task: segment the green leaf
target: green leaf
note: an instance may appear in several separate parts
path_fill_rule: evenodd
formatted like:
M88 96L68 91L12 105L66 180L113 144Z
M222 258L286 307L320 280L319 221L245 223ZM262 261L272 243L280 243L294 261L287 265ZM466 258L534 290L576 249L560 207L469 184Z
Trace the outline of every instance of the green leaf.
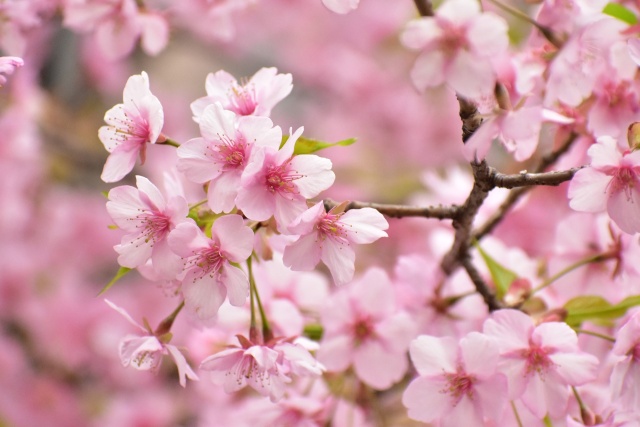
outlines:
M629 308L640 305L640 295L632 296L628 297L616 304L612 304L600 296L587 295L576 297L568 301L564 307L567 311L566 323L575 327L580 326L583 321L592 321L596 323L607 323L614 319L624 316Z
M295 144L294 151L294 155L306 154L310 154L323 149L332 147L337 146L347 146L351 145L356 142L356 138L351 138L331 143L308 138L303 137L299 137ZM284 135L282 138L281 148L285 144L289 137L288 135Z
M324 330L323 331L323 326L319 324L307 324L309 325L305 325L303 334L309 338L309 339L313 340L318 341L322 338Z
M120 267L120 268L112 280L99 292L98 296L102 295L121 278L125 275L130 271L133 269L125 267Z
M603 12L605 14L611 16L631 25L637 24L638 20L637 16L630 10L620 4L616 3L609 3L604 7Z
M498 299L502 299L509 289L514 280L518 279L518 275L514 272L503 266L490 256L476 243L473 243L478 250L485 262L488 268L496 288L496 295Z

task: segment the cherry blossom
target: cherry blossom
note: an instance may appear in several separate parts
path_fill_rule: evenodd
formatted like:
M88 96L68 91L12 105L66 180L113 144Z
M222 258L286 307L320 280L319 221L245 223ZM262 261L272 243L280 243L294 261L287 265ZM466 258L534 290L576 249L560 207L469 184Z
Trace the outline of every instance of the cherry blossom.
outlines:
M185 222L177 226L168 238L170 248L184 259L184 270L178 278L182 281L182 292L184 296L186 308L201 320L207 320L214 317L227 296L231 305L240 306L244 304L249 292L249 282L245 273L239 268L230 264L244 261L251 255L253 243L253 231L245 225L240 215L228 215L216 219L211 229L211 238L207 237L193 222Z
M249 218L256 221L264 221L274 216L280 231L284 232L289 224L307 208L306 200L316 196L334 183L335 175L331 169L332 165L331 161L313 154L299 155L293 155L295 143L303 132L302 126L289 137L284 146L277 151L270 147L266 147L256 152L253 160L245 169L241 178L241 188L236 199L236 206Z
M242 173L249 162L254 148L267 146L277 150L280 146L282 135L279 127L275 127L269 118L252 116L240 117L230 111L223 109L220 102L206 107L199 121L202 137L189 140L178 148L178 170L184 173L189 180L198 183L208 183L208 204L214 213L229 212L234 208L237 195L240 188L240 180Z
M158 371L163 355L169 355L173 358L178 370L181 386L186 387L186 378L193 380L198 380L198 377L188 364L184 356L176 346L168 344L165 340L171 337L159 336L155 336L153 332L140 325L130 316L126 310L105 299L105 302L124 317L132 324L145 334L141 336L128 335L121 340L119 347L120 358L123 366L130 366L138 370L150 370L156 372Z
M343 371L352 366L358 378L368 385L376 389L385 389L401 379L407 368L406 350L415 334L416 326L407 313L397 308L392 284L384 271L378 268L371 268L361 277L355 280L334 294L327 302L322 312L322 323L325 329L318 353L318 360L325 365L328 371L337 372Z
M536 326L531 317L517 310L508 309L494 312L484 324L483 332L497 340L500 351L498 370L507 376L509 399L521 399L525 406L540 419L548 413L553 418L557 418L566 412L570 393L569 386L578 386L594 380L599 360L594 356L579 350L576 333L566 324L559 322L547 322Z
M245 83L240 84L234 77L225 71L221 70L215 73L211 73L207 76L205 85L207 96L194 101L191 106L195 121L199 120L207 106L219 102L226 109L243 116L249 115L264 116L269 116L273 107L290 93L292 89L292 74L278 74L277 69L273 67L260 69Z
M411 77L416 87L420 90L446 83L454 90L462 96L473 98L492 92L496 80L496 76L490 59L502 53L508 47L507 24L504 19L490 12L481 12L479 3L474 0L447 0L437 9L434 17L425 17L408 22L401 36L401 41L408 48L422 51L411 72Z
M290 224L288 228L289 232L301 236L295 241L285 247L283 260L286 266L290 267L294 270L308 271L313 269L321 259L329 269L337 285L344 284L353 279L355 254L352 244L364 244L371 243L387 235L385 231L388 227L388 223L379 212L371 208L355 209L339 213L337 207L326 213L323 202L319 202L311 208L304 212Z
M147 54L154 55L162 51L168 42L169 34L169 26L165 18L159 13L146 8L139 8L135 0L68 0L65 5L64 14L64 24L69 27L82 32L94 33L99 46L105 55L112 59L118 59L130 53L133 49L137 40L141 38L141 46Z
M640 231L640 151L627 152L621 153L618 144L613 138L605 136L598 139L597 143L591 146L587 152L592 161L590 167L579 170L570 183L568 193L571 208L585 212L597 212L606 211L611 218L622 231L631 234Z
M123 103L112 107L105 115L105 121L109 126L102 126L99 130L99 137L106 149L110 154L105 164L101 177L104 182L116 182L120 180L132 170L139 154L142 164L146 157L146 144L156 142L159 138L164 122L164 113L159 100L150 92L148 75L144 71L139 75L130 76L125 86L123 96Z
M6 84L7 80L7 76L11 75L18 68L22 67L25 64L22 58L10 56L4 56L0 58L0 87Z
M616 402L622 409L631 410L637 409L640 402L640 384L638 381L640 373L640 312L635 312L619 330L616 336L616 340L612 352L618 359L615 364L611 376L611 385L612 400Z
M498 421L507 402L507 382L505 376L497 371L498 355L498 345L491 338L473 331L458 342L452 337L439 338L423 335L412 341L410 349L411 359L418 372L419 376L410 383L403 395L403 403L408 409L409 417L427 423L439 420L440 427L454 427L462 425L486 425L485 420Z
M254 343L242 336L237 335L242 347L233 346L206 358L200 365L201 370L211 371L213 381L223 385L226 393L232 393L249 385L261 395L270 397L271 401L276 402L284 396L286 384L292 383L292 376L320 376L324 370L324 366L316 361L303 344L281 340L264 344Z
M181 270L180 258L172 252L167 243L167 238L170 232L179 224L187 220L188 208L186 200L180 194L172 194L167 201L157 187L146 178L141 176L136 176L137 189L131 186L121 186L113 188L108 195L107 210L116 225L127 233L122 239L121 243L113 248L119 253L118 261L123 267L133 268L140 267L151 259L152 269L160 278L169 280L174 278Z

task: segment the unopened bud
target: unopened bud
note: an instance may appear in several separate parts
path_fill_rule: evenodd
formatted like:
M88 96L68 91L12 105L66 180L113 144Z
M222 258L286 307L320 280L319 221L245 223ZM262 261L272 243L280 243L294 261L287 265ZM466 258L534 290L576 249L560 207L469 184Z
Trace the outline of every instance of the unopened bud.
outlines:
M640 122L635 122L629 125L627 133L627 137L629 148L633 151L640 148Z

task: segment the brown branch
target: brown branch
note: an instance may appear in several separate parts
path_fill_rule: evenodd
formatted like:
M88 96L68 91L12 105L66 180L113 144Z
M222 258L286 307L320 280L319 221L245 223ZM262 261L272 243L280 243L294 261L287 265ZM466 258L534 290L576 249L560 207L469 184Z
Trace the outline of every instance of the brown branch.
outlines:
M495 227L500 223L506 214L515 204L520 198L533 188L531 185L527 187L522 187L512 190L504 201L493 215L473 233L473 239L478 241L488 234L492 232ZM556 150L544 156L534 171L534 173L541 173L548 167L557 161L560 156L567 152L570 147L576 139L578 135L574 133L569 136L565 143Z
M440 265L444 272L449 276L458 267L460 262L467 257L467 252L471 242L471 229L472 223L480 207L488 195L489 191L493 188L490 177L491 175L491 170L484 160L479 163L472 163L474 178L474 185L469 195L460 209L460 214L454 220L452 224L455 230L454 242L450 250L444 257Z
M353 201L346 205L345 210L358 209L367 207L376 209L384 215L395 218L410 217L418 217L444 219L453 219L458 217L460 210L460 206L455 205L447 206L429 206L425 207L417 206L399 205L372 203ZM340 204L332 200L324 200L324 206L327 211Z
M461 263L475 287L477 292L481 295L490 311L494 311L501 308L501 305L489 287L483 279L471 261L468 255L462 258Z
M549 186L557 186L572 179L576 172L583 167L577 167L568 170L547 172L543 173L529 173L525 171L518 174L509 175L500 173L496 171L492 177L492 182L495 187L506 188L510 189L520 187L536 186L540 185Z
M414 0L414 2L419 13L422 17L429 17L434 15L433 8L431 1L427 0Z

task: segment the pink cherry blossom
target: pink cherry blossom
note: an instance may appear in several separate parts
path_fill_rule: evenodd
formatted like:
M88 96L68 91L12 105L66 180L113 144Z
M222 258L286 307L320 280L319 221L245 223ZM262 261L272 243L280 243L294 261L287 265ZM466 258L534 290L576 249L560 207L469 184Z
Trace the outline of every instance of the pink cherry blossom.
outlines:
M598 360L595 356L580 351L576 334L566 323L556 322L547 322L536 326L530 316L518 310L507 309L496 311L484 324L484 333L497 339L500 350L500 360L497 368L507 376L510 400L521 399L525 406L540 419L549 414L553 419L562 416L566 411L570 393L569 386L579 386L595 379Z
M454 90L462 96L473 98L492 92L496 80L496 76L490 59L502 53L508 47L507 24L504 19L490 12L481 12L479 3L474 0L447 0L437 10L434 17L426 17L414 20L408 23L401 36L402 43L408 48L422 51L411 72L411 77L416 87L420 90L446 83Z
M174 278L181 270L180 258L171 251L167 242L168 235L177 225L187 220L187 215L189 210L186 200L180 195L174 194L167 200L153 183L143 176L136 176L137 188L130 186L121 186L113 188L108 195L107 210L116 225L127 233L122 239L121 243L113 248L119 253L118 261L120 265L130 268L140 267L151 259L152 269L160 278L169 280Z
M202 138L191 139L180 146L177 151L178 157L178 170L184 173L189 180L198 183L208 183L208 204L214 213L229 212L234 208L240 184L241 175L250 160L251 154L255 146L269 146L276 150L279 148L282 138L280 127L274 127L270 118L250 116L238 116L231 111L224 110L219 102L206 107L199 121Z
M352 244L364 244L371 243L387 235L384 230L388 229L388 224L384 217L376 210L371 208L355 209L344 212L325 211L323 202L319 202L311 208L304 212L290 224L288 228L289 232L300 236L296 241L286 246L283 257L284 264L294 270L306 271L311 270L317 265L320 260L328 267L336 283L340 285L348 282L353 278L355 254Z
M25 64L22 58L10 56L4 56L0 58L0 87L6 84L7 80L7 76L11 75L18 68L22 67Z
M124 367L130 366L138 370L150 370L154 372L158 372L163 355L169 354L174 360L178 369L180 383L184 388L186 385L186 378L193 380L198 380L198 377L188 364L184 356L176 346L171 345L164 341L167 337L162 336L158 337L152 332L136 322L127 312L127 311L108 300L104 300L108 305L122 315L132 324L145 334L141 336L127 335L120 343L119 347L120 359Z
M616 340L612 352L618 359L615 364L611 376L611 394L612 400L618 403L622 409L631 410L636 410L640 404L640 312L636 312L620 329L616 335Z
M227 394L237 391L248 385L262 395L270 397L271 401L276 402L284 396L286 384L291 383L293 375L300 376L320 376L324 370L323 366L314 359L304 345L283 340L278 340L264 345L252 342L245 337L237 336L242 347L234 346L208 357L201 362L200 369L212 372L212 378L215 383L222 384Z
M407 313L396 307L393 287L386 273L378 268L371 268L361 277L342 288L328 300L321 314L324 333L318 352L318 360L325 365L328 371L342 372L352 365L357 377L368 385L379 390L385 389L401 379L407 368L406 351L412 338L415 336L416 326Z
M186 308L201 320L207 320L214 317L227 296L233 306L243 306L249 293L249 281L243 270L230 264L244 261L251 255L253 244L253 231L245 225L240 215L228 215L216 219L211 229L211 238L207 237L192 221L179 224L170 235L168 240L170 248L184 259L184 271L178 278L182 280L182 292L184 296Z
M169 25L165 18L158 12L146 8L140 8L135 0L68 0L65 5L64 14L64 24L75 30L94 34L98 45L106 56L113 60L122 58L132 51L137 40L141 38L141 46L148 55L155 55L162 51L168 42L169 34Z
M568 193L571 208L585 212L597 212L606 211L610 217L622 231L631 234L640 231L640 151L628 152L621 153L617 143L613 138L605 136L598 139L597 143L591 146L587 152L592 160L590 167L579 170L570 183Z
M438 420L441 427L455 427L465 425L483 426L486 419L498 421L507 402L507 382L505 376L497 371L498 355L498 346L491 338L476 332L472 332L458 342L452 337L439 338L423 335L412 341L410 350L411 359L419 376L410 383L403 395L403 403L408 409L408 414L411 418L428 423Z
M330 10L336 13L345 14L357 8L360 0L322 0L323 4Z
M303 130L302 126L293 134L289 138L283 147L277 151L270 147L266 147L256 152L253 160L245 169L241 178L241 187L236 202L237 207L250 219L257 221L266 221L273 215L281 232L286 231L286 227L299 215L307 209L306 200L314 197L331 186L336 176L331 169L332 165L330 160L314 155L293 155L295 144Z
M207 96L194 101L190 106L197 122L207 106L215 103L220 102L224 109L230 110L239 115L269 116L273 107L290 93L292 89L292 74L278 74L276 68L261 68L245 83L241 84L231 75L225 71L221 70L215 73L210 73L206 79L206 88Z
M106 112L105 121L109 126L102 126L99 130L99 137L109 154L101 176L102 180L106 182L116 182L120 180L132 170L139 154L143 164L146 159L146 143L155 143L159 138L164 122L164 113L159 100L150 92L148 75L144 71L139 75L130 76L125 86L123 96L123 103L115 106Z

